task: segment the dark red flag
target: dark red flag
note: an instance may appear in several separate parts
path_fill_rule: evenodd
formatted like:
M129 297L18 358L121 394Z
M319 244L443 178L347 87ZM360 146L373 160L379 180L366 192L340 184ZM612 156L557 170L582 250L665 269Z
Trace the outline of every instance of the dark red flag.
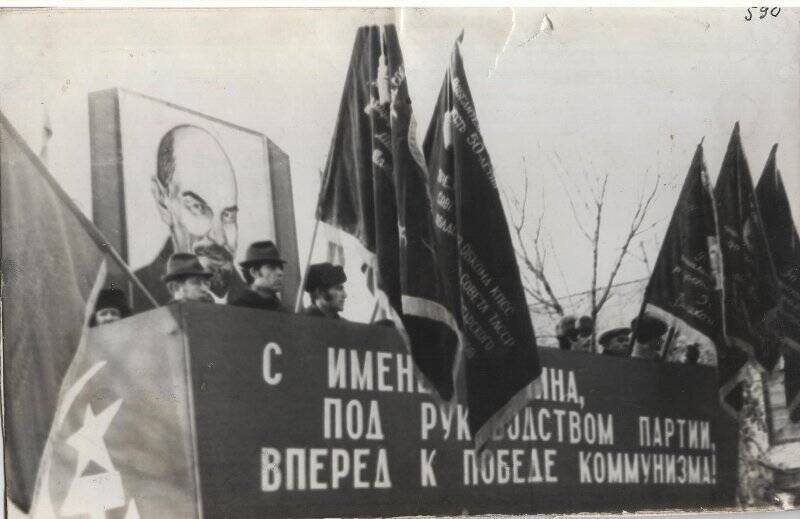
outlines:
M536 343L513 246L496 184L492 164L480 132L477 116L462 62L459 37L453 49L451 60L425 140L424 147L435 210L436 251L450 306L462 332L466 362L466 395L469 411L468 422L476 444L480 446L487 440L495 427L503 424L524 406L530 395L528 388L541 372Z
M37 476L30 517L38 519L73 518L202 518L193 398L191 386L189 340L182 307L171 307L91 329L79 346L64 378L54 419Z
M779 356L775 343L769 340L769 329L778 306L779 292L778 283L753 186L751 174L743 152L738 122L734 128L714 191L717 208L724 276L723 319L725 334L730 345L738 347L750 357L755 359L769 371L773 368Z
M97 294L104 284L107 260L120 261L103 237L63 191L4 116L0 113L0 179L2 199L3 357L5 434L5 477L10 498L24 511L28 509L38 466L55 411L60 386L79 343Z
M753 187L753 182L744 152L737 122L733 129L714 192L720 236L720 250L722 254L723 289L722 310L726 347L719 350L729 352L730 357L723 356L719 359L720 374L730 371L747 362L735 351L736 347L746 356L754 359L770 371L778 360L778 352L774 342L769 337L769 327L774 316L778 302L778 284ZM727 383L728 403L735 411L741 408L741 390L738 372L731 375Z
M792 218L789 202L780 173L776 166L777 143L772 150L756 189L756 193L775 269L779 279L781 297L775 325L775 340L782 344L784 362L784 376L787 405L792 421L800 421L800 239Z
M374 282L374 291L384 311L390 316L406 339L418 369L444 399L450 399L453 393L453 372L458 335L440 283L434 250L431 207L424 161L415 139L416 131L399 42L394 25L361 27L357 33L333 139L325 170L317 213L317 219L356 238Z
M698 145L677 202L645 293L641 314L661 320L668 326L662 336L647 339L656 342L664 357L679 349L688 349L692 344L698 348L700 363L718 364L721 401L734 415L741 404L740 388L736 385L738 372L747 360L746 355L736 347L728 345L723 335L721 298L722 292L722 270L714 203L703 157L703 145ZM633 341L640 340L639 330L633 329Z

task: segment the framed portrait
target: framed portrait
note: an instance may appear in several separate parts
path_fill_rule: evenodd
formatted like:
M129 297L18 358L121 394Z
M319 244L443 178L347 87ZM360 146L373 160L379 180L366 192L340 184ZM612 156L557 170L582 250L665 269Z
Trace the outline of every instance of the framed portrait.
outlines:
M161 280L168 257L175 252L194 252L206 268L213 272L212 290L221 300L234 299L245 286L238 264L243 260L249 243L267 240L275 241L285 261L283 301L288 306L293 304L298 290L299 272L289 162L289 157L263 134L162 100L120 88L89 93L91 147L93 218L95 223L121 255L160 305L170 298ZM138 289L130 288L131 305L142 311L152 306Z

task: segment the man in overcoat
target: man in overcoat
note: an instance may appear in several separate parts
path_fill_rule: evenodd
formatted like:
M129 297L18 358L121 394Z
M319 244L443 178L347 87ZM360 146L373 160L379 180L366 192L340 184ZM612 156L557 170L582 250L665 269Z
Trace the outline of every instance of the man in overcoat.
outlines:
M343 285L347 279L342 267L326 262L311 265L308 270L304 289L310 296L313 304L304 310L305 315L334 319L340 319L339 313L343 311L347 295Z
M241 295L230 303L233 306L245 307L284 312L288 311L281 302L280 295L283 288L283 269L286 261L281 258L278 248L272 241L267 240L252 243L247 250L245 260L240 263L243 275L248 286Z

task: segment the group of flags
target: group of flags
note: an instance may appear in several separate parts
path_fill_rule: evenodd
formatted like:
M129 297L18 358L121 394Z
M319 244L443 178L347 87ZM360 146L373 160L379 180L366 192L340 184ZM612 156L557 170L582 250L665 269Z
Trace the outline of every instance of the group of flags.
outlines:
M358 29L315 215L319 221L354 237L362 250L374 295L404 338L419 372L443 399L467 402L469 430L478 448L528 401L541 371L534 334L511 238L461 56L461 35L456 41L425 139L420 147L398 35L393 25L363 27ZM750 358L770 371L783 354L788 402L793 420L800 420L800 246L773 151L755 190L736 125L714 190L710 187L701 144L697 147L645 295L642 311L668 323L670 341L688 341L713 350L717 360L723 403L734 411L741 403L739 372ZM5 407L6 473L10 498L24 509L28 509L40 458L53 420L61 382L83 335L94 298L105 282L106 263L111 259L129 272L110 246L63 192L4 117L0 113L0 169L2 188L2 247Z
M773 147L756 189L744 154L738 122L732 133L716 184L712 190L704 161L702 143L698 146L677 203L644 297L642 312L665 322L668 326L664 348L668 350L682 341L706 349L716 356L721 404L735 416L742 404L742 369L750 359L770 373L782 354L784 360L787 404L792 421L800 420L800 288L800 243L791 215L788 198L776 164L777 145Z
M496 425L512 415L527 400L529 385L540 373L536 344L507 225L502 210L489 157L482 140L457 41L422 153L416 138L416 128L398 38L394 25L365 27L358 30L317 211L318 219L357 238L368 261L372 290L409 345L419 372L445 400L454 397L459 359L464 356L470 428L477 443L484 443ZM41 159L28 147L6 118L0 114L0 182L2 186L2 252L4 343L5 465L10 499L23 510L30 510L36 489L40 498L34 505L37 516L49 509L49 477L36 474L55 463L63 476L71 433L114 416L114 409L99 411L89 406L86 416L72 410L76 388L86 384L87 350L82 347L88 321L109 268L119 269L138 281L111 246L54 180ZM87 472L74 480L63 503L70 503L117 469L106 459L102 477ZM131 502L128 515L135 517L136 504ZM111 498L118 505L118 484Z
M358 30L331 147L323 178L316 219L357 239L372 276L371 287L383 309L403 335L419 371L445 401L453 398L460 366L464 368L466 393L469 427L475 443L481 447L496 428L528 402L529 386L541 373L535 337L506 220L502 208L489 155L483 141L460 53L461 36L457 39L421 152L416 139L416 129L400 45L394 25L362 27Z

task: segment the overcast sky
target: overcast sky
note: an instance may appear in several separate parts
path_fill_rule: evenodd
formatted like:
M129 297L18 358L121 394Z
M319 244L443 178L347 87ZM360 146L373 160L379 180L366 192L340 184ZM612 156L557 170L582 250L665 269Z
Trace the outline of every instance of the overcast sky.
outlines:
M91 215L90 170L87 94L97 90L124 86L264 133L289 154L292 168L300 258L306 257L311 234L319 171L327 155L356 28L362 24L397 23L416 117L424 137L455 38L464 28L463 56L482 131L502 187L519 194L522 184L522 156L526 157L533 215L545 209L544 227L554 246L548 269L559 294L587 290L590 277L590 249L575 225L565 192L609 174L607 210L600 261L601 279L606 277L639 193L661 175L662 185L647 224L656 225L642 242L652 264L696 144L705 136L706 160L712 180L716 178L732 127L739 120L748 159L756 182L773 143L780 143L778 162L789 190L795 219L800 212L800 78L798 67L798 12L784 8L778 17L745 21L746 9L424 9L393 10L178 10L65 12L61 11L3 12L0 18L0 107L35 150L39 150L44 105L49 112L54 134L49 146L52 172L86 212ZM631 257L620 271L619 281L644 277L647 271L642 261ZM546 12L554 27L551 32L538 32Z

